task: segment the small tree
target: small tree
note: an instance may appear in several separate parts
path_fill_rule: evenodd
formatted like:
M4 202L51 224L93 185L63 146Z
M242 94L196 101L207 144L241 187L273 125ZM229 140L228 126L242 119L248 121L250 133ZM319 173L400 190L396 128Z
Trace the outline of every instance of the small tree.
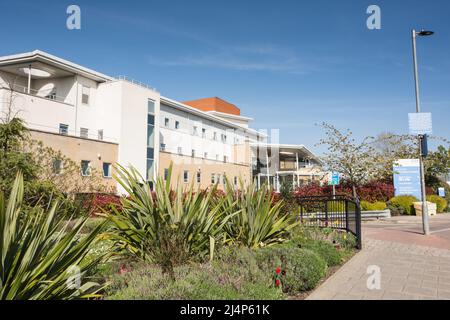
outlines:
M354 196L356 197L356 187L361 185L369 181L373 178L374 170L374 158L373 160L374 149L372 145L373 137L365 137L359 144L353 137L353 133L348 129L343 132L339 130L334 126L323 122L321 126L325 131L325 138L321 139L318 145L326 145L328 150L322 158L327 170L338 172L344 176L352 187Z

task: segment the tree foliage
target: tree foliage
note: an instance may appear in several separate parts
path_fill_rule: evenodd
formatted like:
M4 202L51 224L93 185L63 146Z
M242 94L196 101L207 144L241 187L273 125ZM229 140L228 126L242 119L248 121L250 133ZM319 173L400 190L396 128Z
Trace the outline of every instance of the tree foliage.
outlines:
M349 129L343 132L339 130L334 126L326 123L322 123L322 127L325 131L325 138L320 140L319 145L326 145L328 149L322 158L327 170L337 172L343 175L354 188L375 178L374 169L374 161L373 156L374 152L374 148L372 144L374 139L373 137L365 137L361 142L357 142L352 133Z

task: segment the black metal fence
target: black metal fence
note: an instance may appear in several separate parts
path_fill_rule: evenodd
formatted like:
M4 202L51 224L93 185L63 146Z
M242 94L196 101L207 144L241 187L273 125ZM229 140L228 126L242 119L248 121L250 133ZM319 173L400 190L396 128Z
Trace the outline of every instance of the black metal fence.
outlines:
M359 203L357 200L351 200L344 196L326 197L328 196L310 196L297 198L297 201L300 207L300 216L301 222L304 226L319 227L325 227L342 230L352 233L357 239L357 246L360 250L362 246L361 225L361 211Z

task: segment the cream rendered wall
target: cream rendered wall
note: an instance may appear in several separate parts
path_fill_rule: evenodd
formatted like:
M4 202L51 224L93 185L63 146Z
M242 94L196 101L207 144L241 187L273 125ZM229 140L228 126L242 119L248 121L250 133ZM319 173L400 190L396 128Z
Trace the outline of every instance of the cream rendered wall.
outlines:
M34 129L57 133L59 132L59 123L69 124L69 131L75 127L75 107L71 105L62 103L47 99L25 94L14 92L12 108L14 113L19 117L23 119L29 128ZM10 90L0 89L0 91L4 91L3 96L9 95ZM3 102L3 106L2 109L4 110L8 107L8 103ZM75 133L70 131L69 134L73 134Z
M178 153L178 147L182 147L182 154L190 157L193 148L197 157L203 157L206 151L208 154L208 159L215 160L218 154L218 160L222 161L225 155L230 162L233 154L232 149L234 138L234 129L190 113L182 111L172 107L162 104L160 118L160 142L166 144L166 151L172 153ZM224 143L221 140L221 134L226 134L228 142ZM180 129L175 129L175 121L179 121L180 125ZM206 138L202 138L202 129L206 128ZM165 118L169 118L169 125L165 127ZM197 127L197 135L194 135L193 130L194 125ZM213 140L213 133L216 132L217 140Z
M118 163L126 167L131 166L135 167L145 179L146 174L147 160L146 162L147 136L147 130L148 98L155 101L155 136L154 146L155 176L158 168L159 150L159 137L158 133L159 127L159 109L160 93L126 81L118 80L99 85L97 93L98 103L100 104L104 114L100 115L106 120L103 124L105 133L117 136L119 145L118 154ZM119 193L125 193L124 189L118 186Z

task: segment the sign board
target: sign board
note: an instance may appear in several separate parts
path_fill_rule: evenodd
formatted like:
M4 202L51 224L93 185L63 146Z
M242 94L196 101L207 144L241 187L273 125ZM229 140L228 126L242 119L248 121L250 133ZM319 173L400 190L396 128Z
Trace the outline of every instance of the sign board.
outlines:
M420 164L419 159L401 159L396 162L393 167L394 175L394 180L395 196L404 195L410 195L414 196L421 201L421 194L420 171Z
M415 135L432 134L432 114L430 113L410 113L408 114L409 124L409 132L411 135Z
M328 184L331 185L339 185L340 181L340 178L339 173L336 173L334 172L330 175Z
M438 190L438 195L441 197L445 197L445 189L443 187L439 187Z

